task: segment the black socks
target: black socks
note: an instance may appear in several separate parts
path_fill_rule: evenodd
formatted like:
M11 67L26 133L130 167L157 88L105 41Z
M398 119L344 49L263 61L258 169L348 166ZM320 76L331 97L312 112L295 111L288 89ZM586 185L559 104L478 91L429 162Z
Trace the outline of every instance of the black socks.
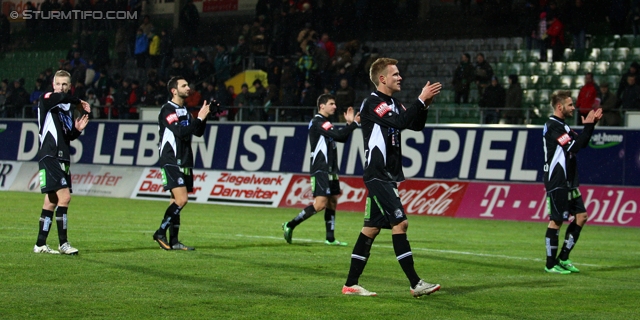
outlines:
M411 248L406 234L393 234L392 237L394 250L397 259L399 263L405 274L409 280L412 288L413 288L419 283L420 279L415 270L414 265L414 261L412 255Z
M345 286L352 286L358 284L358 280L364 269L366 265L368 259L370 255L370 250L373 243L374 239L368 237L361 232L352 252L351 259L351 263L349 272Z
M39 222L39 229L38 236L36 244L38 246L45 246L46 242L52 223L53 215L53 211L42 209L41 216Z

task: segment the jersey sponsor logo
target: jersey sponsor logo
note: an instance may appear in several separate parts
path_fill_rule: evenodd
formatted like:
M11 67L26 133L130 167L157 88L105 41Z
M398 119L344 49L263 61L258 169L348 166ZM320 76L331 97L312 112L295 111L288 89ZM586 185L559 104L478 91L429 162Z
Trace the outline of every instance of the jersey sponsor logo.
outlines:
M170 125L178 121L178 116L174 113L170 113L166 118L166 120Z
M570 142L571 141L571 137L567 134L564 134L557 139L557 140L560 145L563 146Z
M391 111L391 108L385 103L387 102L381 102L374 110L374 112L380 117L382 117L386 114Z
M333 128L333 126L331 122L327 121L322 124L322 128L326 130L329 130Z
M45 92L44 98L47 99L49 98L52 93L53 92L47 92L46 94Z
M176 113L178 117L186 116L187 114L187 110L185 109L176 109Z

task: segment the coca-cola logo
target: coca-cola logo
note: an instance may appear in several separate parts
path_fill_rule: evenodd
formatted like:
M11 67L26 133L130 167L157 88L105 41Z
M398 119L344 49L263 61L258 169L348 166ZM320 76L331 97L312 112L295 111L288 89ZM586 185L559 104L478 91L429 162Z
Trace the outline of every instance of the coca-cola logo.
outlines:
M287 206L300 205L298 204L306 205L312 202L314 198L310 183L310 178L302 177L292 182L290 190L287 195L285 202ZM348 203L346 202L360 203L366 195L366 189L354 187L344 181L340 181L340 186L342 193L338 201L340 203Z
M399 195L402 202L405 206L407 213L416 214L439 215L455 215L454 201L456 201L455 194L464 189L464 185L455 183L451 185L444 183L433 183L422 189L399 189Z
M300 178L291 184L291 188L287 195L286 201L286 205L290 206L300 204L307 204L313 201L313 195L310 183L308 178Z

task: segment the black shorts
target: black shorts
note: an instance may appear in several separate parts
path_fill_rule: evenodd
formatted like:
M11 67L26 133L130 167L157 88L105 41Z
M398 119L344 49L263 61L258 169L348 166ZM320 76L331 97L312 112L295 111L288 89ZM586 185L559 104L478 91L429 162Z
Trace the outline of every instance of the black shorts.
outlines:
M364 225L366 227L373 227L389 229L393 226L398 224L407 219L405 212L398 194L397 183L377 180L373 180L365 183L368 193L366 203Z
M39 161L39 176L41 192L46 193L54 192L68 187L71 193L72 185L69 168L71 163L65 161L61 161L52 157L46 157Z
M341 193L339 179L337 174L329 174L325 172L317 172L311 176L311 184L312 192L314 197L321 196L328 197L332 195L338 195Z
M573 215L587 212L580 192L577 188L571 189L562 188L547 193L546 202L547 200L547 210L550 220L557 221L567 221L570 215Z
M171 165L165 165L161 170L162 177L162 181L165 191L180 187L186 187L188 192L193 192L193 173L191 168L182 168L177 166Z

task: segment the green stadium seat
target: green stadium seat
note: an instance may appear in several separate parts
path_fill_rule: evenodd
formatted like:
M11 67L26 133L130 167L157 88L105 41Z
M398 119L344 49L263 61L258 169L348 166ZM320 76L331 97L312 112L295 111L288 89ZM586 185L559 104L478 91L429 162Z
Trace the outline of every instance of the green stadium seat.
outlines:
M452 90L441 90L440 94L435 98L437 99L439 103L453 103L454 101L454 91Z
M614 36L604 35L597 35L599 36L594 36L592 41L591 46L595 48L611 47L615 47L617 42L616 38Z
M564 73L565 65L565 63L563 62L552 62L550 66L550 74L555 75L560 75Z
M577 60L575 59L574 58L575 52L574 50L570 48L566 48L563 53L564 61L568 61Z
M585 82L585 76L579 75L581 76L575 76L573 79L572 85L572 89L579 89L584 86Z
M516 62L523 63L528 61L528 50L517 50L515 53L513 60L513 62Z
M523 68L522 73L525 75L533 75L537 74L538 70L538 62L528 62L523 65Z
M628 60L635 61L640 61L640 47L635 47L631 49L631 51L630 56Z
M617 91L617 88L621 80L621 75L610 75L605 77L606 81L610 86L611 90L616 89Z
M540 59L540 50L528 50L528 56L527 61L532 62L538 62Z
M538 65L538 69L537 74L540 75L550 75L551 65L549 62L539 62Z
M523 64L521 63L513 63L509 64L507 69L506 72L507 72L506 75L514 74L518 75L522 73L523 68Z
M569 61L565 63L565 67L563 73L563 74L568 75L576 75L580 66L580 62L574 61Z
M610 47L605 47L607 48L601 48L601 53L599 57L599 61L613 61L614 48Z
M585 74L590 72L594 72L595 64L595 62L591 61L584 61L580 63L580 66L578 70L578 74Z
M626 67L626 63L622 61L614 61L616 62L611 62L609 65L608 74L611 75L619 75L625 73L627 69Z
M523 90L523 103L528 104L532 104L536 103L538 94L538 90L533 89L529 89L527 90Z
M561 75L563 76L559 76L559 81L558 86L560 86L556 89L572 89L575 76L567 75Z
M498 62L495 66L494 71L494 73L498 76L507 75L509 64L509 63Z
M499 59L499 62L505 63L509 63L514 61L515 53L515 51L511 50L504 50L502 54Z
M599 61L600 54L601 50L600 48L592 48L587 51L586 60L591 61Z
M550 95L551 97L552 90L548 89L540 89L542 90L538 90L537 97L537 104L548 104L550 100Z
M530 76L520 75L522 76L518 76L518 81L522 89L528 89L533 85L530 81ZM506 84L509 85L508 80L507 80Z
M618 47L620 48L616 48L613 55L613 59L616 61L627 61L630 56L630 49L627 47Z

